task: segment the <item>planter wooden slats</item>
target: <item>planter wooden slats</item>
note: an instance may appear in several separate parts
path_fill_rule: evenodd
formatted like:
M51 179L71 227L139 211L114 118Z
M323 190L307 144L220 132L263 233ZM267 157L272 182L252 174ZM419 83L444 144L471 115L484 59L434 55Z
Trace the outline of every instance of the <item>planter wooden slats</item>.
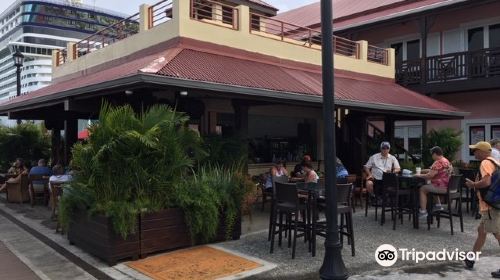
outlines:
M145 213L140 216L140 254L141 258L155 252L170 250L185 247L191 246L191 239L187 225L185 223L183 210L177 208L172 208L153 213Z
M144 213L137 216L137 234L131 234L124 240L120 235L115 233L110 219L101 215L94 216L89 218L86 214L82 213L75 215L69 226L68 233L68 238L71 244L74 244L93 255L97 256L105 261L111 266L116 264L118 260L143 258L150 254L170 250L193 246L189 230L186 224L183 211L179 208L172 208L163 210L153 213ZM221 215L219 226L216 237L216 241L226 241L226 235L225 214ZM229 238L234 240L239 239L241 232L241 215L238 215L233 228L233 235Z
M89 218L86 214L77 214L71 222L68 231L68 237L70 244L74 244L86 251L104 260L108 265L112 266L116 264L118 260L127 259L138 259L140 252L139 234L129 234L127 238L123 239L120 235L115 233L110 218L98 215Z

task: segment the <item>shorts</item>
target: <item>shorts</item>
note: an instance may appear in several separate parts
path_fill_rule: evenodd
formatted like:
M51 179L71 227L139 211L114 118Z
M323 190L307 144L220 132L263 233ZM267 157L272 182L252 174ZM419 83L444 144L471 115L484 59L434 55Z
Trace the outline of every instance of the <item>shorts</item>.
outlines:
M484 228L487 233L491 233L500 234L500 210L495 209L491 209L488 211L481 211L481 222L484 226Z
M431 184L426 184L428 185L423 185L421 188L422 190L426 190L428 192L441 194L445 194L447 193L447 189L445 188L440 188L435 186Z

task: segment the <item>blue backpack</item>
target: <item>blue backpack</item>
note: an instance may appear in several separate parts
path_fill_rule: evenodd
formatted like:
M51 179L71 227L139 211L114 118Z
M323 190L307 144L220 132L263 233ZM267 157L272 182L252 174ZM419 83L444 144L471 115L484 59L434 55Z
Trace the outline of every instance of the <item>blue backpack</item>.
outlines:
M491 185L486 189L484 196L482 193L483 200L490 206L496 209L500 210L500 172L499 168L500 168L493 160L489 159L487 160L491 161L496 167L496 171L492 174L491 179Z

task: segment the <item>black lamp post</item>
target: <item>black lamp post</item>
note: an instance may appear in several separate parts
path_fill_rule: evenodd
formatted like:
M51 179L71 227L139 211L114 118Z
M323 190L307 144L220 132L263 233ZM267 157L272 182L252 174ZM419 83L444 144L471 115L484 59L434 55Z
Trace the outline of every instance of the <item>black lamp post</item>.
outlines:
M17 82L17 92L16 96L20 96L21 92L21 75L20 77L21 72L21 68L23 65L24 56L17 48L16 51L13 55L14 65L16 66Z
M322 41L322 77L323 99L324 141L325 179L326 197L326 210L327 232L325 244L325 253L323 263L320 269L320 275L321 279L348 279L348 274L342 259L339 235L337 213L336 168L336 154L334 112L334 76L333 53L332 0L321 0L321 19Z

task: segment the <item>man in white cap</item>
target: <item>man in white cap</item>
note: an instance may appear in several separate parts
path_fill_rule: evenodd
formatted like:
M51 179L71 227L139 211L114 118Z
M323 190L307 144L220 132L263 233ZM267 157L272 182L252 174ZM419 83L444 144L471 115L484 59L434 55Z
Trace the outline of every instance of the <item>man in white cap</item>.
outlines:
M382 177L384 172L396 172L396 173L400 171L400 166L397 158L390 154L390 142L385 141L380 144L380 153L375 154L371 156L366 164L365 163L364 169L367 175L366 180L366 188L368 193L373 194L374 192L374 188L378 190L382 187Z
M480 168L480 178L474 182L469 179L466 179L466 187L477 190L477 196L479 200L479 204L481 216L481 221L478 227L478 235L473 247L473 252L480 252L486 241L487 233L492 233L498 241L500 246L500 211L488 205L482 198L492 183L492 176L499 166L500 165L491 155L492 148L489 142L481 141L474 145L470 145L469 148L473 150L475 158L481 161ZM471 269L473 268L475 260L467 259L466 258L465 263L466 268ZM491 273L494 278L500 278L500 270Z

